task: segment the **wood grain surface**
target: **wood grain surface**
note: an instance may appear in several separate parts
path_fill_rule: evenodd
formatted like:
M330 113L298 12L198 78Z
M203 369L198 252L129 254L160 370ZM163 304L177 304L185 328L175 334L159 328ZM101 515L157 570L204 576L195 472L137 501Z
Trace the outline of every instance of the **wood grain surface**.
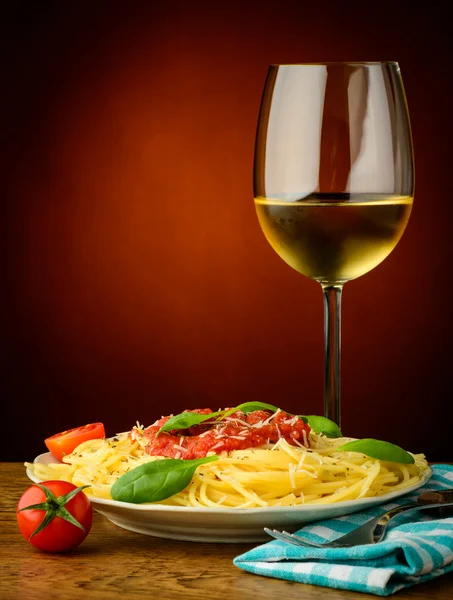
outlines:
M15 510L18 500L30 483L25 474L25 469L21 463L1 463L1 475L4 485L0 499L1 531L0 558L0 600L77 599L113 600L122 596L130 600L145 598L172 599L183 599L215 598L221 600L263 600L280 598L287 600L319 600L328 594L329 600L368 600L377 596L311 586L253 575L239 569L232 564L233 558L251 548L250 544L216 544L180 542L149 537L121 530L96 512L91 533L79 548L69 553L56 555L41 553L24 541L17 528ZM451 600L453 596L453 573L395 594L395 600Z

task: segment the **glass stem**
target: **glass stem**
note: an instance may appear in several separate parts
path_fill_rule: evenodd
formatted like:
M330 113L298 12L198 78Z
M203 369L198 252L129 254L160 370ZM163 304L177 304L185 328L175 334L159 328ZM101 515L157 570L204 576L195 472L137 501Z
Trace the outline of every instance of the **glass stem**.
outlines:
M324 303L324 416L335 422L341 428L340 419L340 366L341 344L341 307L342 285L322 284Z

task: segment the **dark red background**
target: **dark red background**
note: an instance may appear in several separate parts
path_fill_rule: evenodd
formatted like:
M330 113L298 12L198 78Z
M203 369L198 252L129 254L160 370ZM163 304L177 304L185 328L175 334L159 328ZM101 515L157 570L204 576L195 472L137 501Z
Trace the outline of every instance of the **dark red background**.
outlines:
M280 2L31 3L19 4L4 18L2 151L6 282L4 293L3 460L28 460L44 450L43 439L57 431L100 419L111 434L185 408L229 406L252 399L270 402L297 413L323 413L323 320L321 287L293 271L270 248L259 227L253 207L252 174L255 126L268 63L334 60L396 60L400 63L410 108L416 159L416 197L412 217L400 244L381 266L345 287L343 318L343 431L350 436L383 438L415 451L424 451L430 460L453 460L449 421L452 325L450 276L452 261L451 226L451 49L447 15L438 5L423 9L410 2Z

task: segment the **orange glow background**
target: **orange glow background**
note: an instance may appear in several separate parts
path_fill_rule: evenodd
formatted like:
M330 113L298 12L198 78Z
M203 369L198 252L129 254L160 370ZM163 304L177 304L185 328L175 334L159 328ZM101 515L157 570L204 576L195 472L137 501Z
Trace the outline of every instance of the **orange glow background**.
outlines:
M375 3L363 12L364 3L309 3L294 1L244 3L123 3L121 10L108 3L54 3L10 15L3 41L8 50L4 82L6 108L2 137L6 282L5 292L4 429L20 422L20 442L3 438L2 460L29 460L44 450L43 439L58 431L93 421L104 421L109 435L128 429L138 420L146 426L162 415L197 407L224 407L251 400L270 402L297 413L323 414L323 306L320 286L294 272L270 248L259 227L253 204L252 175L255 127L268 64L332 60L399 60L412 120L417 175L415 206L407 229L395 252L373 272L345 286L343 306L342 403L343 431L349 436L384 438L416 452L424 451L430 460L453 460L446 415L450 402L452 292L447 284L452 262L451 225L451 93L447 93L450 73L448 18L439 7L424 12L410 3Z

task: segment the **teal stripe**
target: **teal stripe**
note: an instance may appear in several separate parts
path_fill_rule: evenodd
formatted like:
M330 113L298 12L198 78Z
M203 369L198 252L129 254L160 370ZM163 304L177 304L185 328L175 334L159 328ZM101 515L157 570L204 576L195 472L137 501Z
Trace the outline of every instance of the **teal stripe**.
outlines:
M414 547L408 542L403 541L405 558L411 571L414 575L419 574L424 570L425 565L431 563L431 555L430 551L426 551L419 543L414 541Z
M451 557L452 559L450 548L452 544L452 538L447 538L449 541L449 547L447 544L443 543L437 538L419 535L412 538L419 543L422 548L429 552L434 563L434 569L441 568L448 562L451 562Z

